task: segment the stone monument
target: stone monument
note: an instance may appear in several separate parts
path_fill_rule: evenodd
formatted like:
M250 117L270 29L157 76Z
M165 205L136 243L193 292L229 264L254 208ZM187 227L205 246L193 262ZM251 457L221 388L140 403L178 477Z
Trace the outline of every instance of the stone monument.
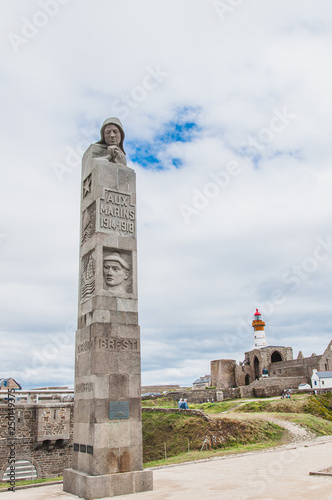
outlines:
M80 274L78 324L76 336L73 468L64 471L64 490L85 499L93 499L152 490L152 471L142 471L142 453L140 335L138 323L137 300L136 180L134 171L126 166L126 157L123 146L124 134L121 122L116 118L109 118L102 124L100 142L90 146L83 156L82 167Z

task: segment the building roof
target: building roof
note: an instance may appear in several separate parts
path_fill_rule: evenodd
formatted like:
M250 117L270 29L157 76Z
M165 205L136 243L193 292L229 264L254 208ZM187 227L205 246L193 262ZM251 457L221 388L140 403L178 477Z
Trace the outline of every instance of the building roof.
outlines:
M211 378L211 376L203 376L205 377L201 377L193 382L193 384L204 383L210 382Z
M267 345L269 346L262 347L262 349L273 348L288 348L285 346L279 346Z
M315 374L320 378L332 378L332 371L318 371L313 374L314 376Z
M10 377L8 378L1 378L0 381L0 389L7 386L8 385L4 383L7 382L10 380L13 380L11 381L15 382L19 389L23 389L22 388L18 382L14 379Z

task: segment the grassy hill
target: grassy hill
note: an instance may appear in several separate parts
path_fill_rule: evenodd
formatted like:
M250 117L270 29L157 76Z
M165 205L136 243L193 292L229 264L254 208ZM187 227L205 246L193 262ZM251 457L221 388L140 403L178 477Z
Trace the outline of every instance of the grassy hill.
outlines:
M255 400L248 402L241 400L230 400L219 403L207 403L200 405L188 405L193 409L202 409L206 414L210 414L211 418L207 421L196 415L172 413L143 412L143 437L144 463L151 465L155 465L166 462L171 463L197 459L215 455L263 448L280 444L286 441L289 437L286 430L274 422L270 422L262 418L268 414L275 415L280 419L288 420L301 426L317 435L325 435L332 434L332 393L320 396L308 396L302 395L296 396L291 399ZM153 407L157 406L169 408L174 407L174 403L164 398L149 401L148 406ZM142 406L147 406L143 400Z
M185 414L169 414L144 412L142 416L143 422L143 452L144 462L165 459L165 443L167 457L171 457L188 452L188 447L191 452L199 452L202 448L210 450L237 448L241 445L245 445L257 443L263 443L270 445L277 443L282 439L283 431L280 427L272 423L256 419L249 422L242 422L238 420L226 419L207 421L198 416L192 416Z
M266 412L289 413L302 413L309 414L320 417L332 422L332 393L319 396L304 396L296 398L288 399L260 400L246 403L233 410L239 412Z

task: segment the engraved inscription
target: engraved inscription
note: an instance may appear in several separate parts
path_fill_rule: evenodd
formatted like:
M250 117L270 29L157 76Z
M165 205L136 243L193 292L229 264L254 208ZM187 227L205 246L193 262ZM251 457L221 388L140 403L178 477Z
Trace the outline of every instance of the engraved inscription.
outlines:
M129 339L109 338L97 338L97 348L119 352L120 351L139 351L139 341L136 339Z
M119 352L120 351L139 351L140 346L139 344L139 340L132 338L96 337L95 341L91 340L88 340L77 346L77 353L83 353L89 351L95 346L97 350L107 350ZM94 389L92 383L83 383L76 386L76 392L86 392ZM86 388L83 387L90 387Z
M81 302L89 298L94 295L95 291L95 273L96 267L95 254L94 250L85 255L82 259L82 265L81 288Z
M87 209L83 211L82 218L82 244L86 241L95 233L96 223L96 202L93 202Z
M127 194L110 190L105 188L104 191L104 196L98 199L98 208L100 231L107 232L117 232L123 235L135 236L135 220L136 216L135 205L132 203L131 196Z
M77 350L78 354L81 353L89 351L93 346L93 340L88 340L77 346Z
M75 392L79 393L88 392L92 392L93 390L93 383L89 382L85 383L80 383L76 385L76 387Z

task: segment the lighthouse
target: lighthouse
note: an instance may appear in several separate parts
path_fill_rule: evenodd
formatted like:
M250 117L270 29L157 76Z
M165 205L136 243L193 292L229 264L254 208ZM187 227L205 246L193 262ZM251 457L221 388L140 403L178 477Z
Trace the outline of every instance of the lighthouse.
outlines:
M260 313L257 308L256 311L254 315L254 319L252 323L254 330L255 348L261 348L266 347L266 340L264 328L266 323L262 321L261 317L261 313Z

